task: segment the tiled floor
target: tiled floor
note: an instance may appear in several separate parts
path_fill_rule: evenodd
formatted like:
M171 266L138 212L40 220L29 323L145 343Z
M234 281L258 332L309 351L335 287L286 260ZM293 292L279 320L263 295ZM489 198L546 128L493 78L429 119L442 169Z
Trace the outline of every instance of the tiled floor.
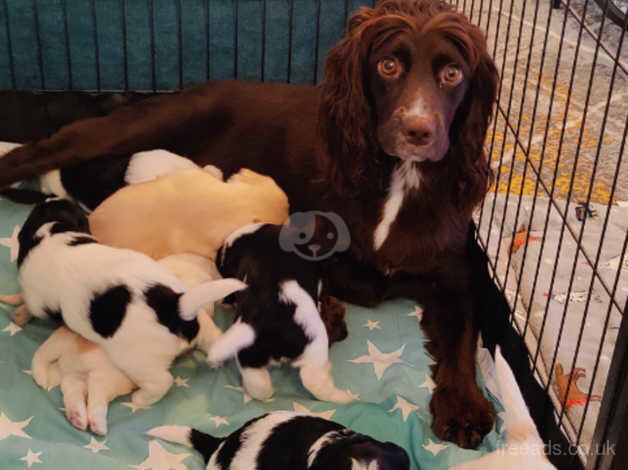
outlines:
M537 191L540 196L585 201L590 190L592 201L604 203L628 200L628 162L620 163L625 138L628 97L628 41L623 41L621 29L606 19L601 34L602 42L599 46L596 40L602 23L602 14L593 0L571 0L570 7L581 16L586 3L585 24L593 34L589 34L565 8L550 9L550 0L470 0L457 2L473 20L485 30L498 67L503 72L498 114L487 143L496 177L498 192L531 195ZM613 190L616 171L617 181Z

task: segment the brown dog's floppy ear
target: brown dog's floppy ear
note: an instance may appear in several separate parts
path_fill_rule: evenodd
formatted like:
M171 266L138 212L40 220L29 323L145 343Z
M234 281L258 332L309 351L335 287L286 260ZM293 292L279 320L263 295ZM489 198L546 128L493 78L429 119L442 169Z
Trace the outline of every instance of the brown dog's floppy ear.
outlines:
M328 150L332 157L332 167L328 169L331 179L338 182L338 187L349 185L355 187L365 178L367 156L377 150L372 113L367 94L366 74L363 69L368 53L368 46L362 39L365 24L374 14L374 9L362 7L349 20L346 36L332 48L327 57L324 77L321 88L322 93L319 116L319 126L327 144Z
M484 150L484 143L489 125L493 115L493 108L498 91L499 77L494 63L487 50L486 43L483 33L476 27L467 22L467 33L474 47L477 61L472 71L472 78L464 100L451 127L452 150L459 160L453 163L459 186L458 201L460 206L470 213L483 199L493 179L493 173L489 165L487 156Z

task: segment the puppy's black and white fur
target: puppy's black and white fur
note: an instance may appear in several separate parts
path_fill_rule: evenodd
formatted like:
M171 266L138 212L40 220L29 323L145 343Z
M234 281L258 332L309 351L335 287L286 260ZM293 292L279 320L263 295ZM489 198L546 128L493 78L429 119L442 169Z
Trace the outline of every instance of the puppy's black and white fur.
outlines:
M236 356L243 380L244 387L251 396L260 400L270 399L274 392L267 366L286 360L292 361L292 365L299 368L303 384L317 399L339 403L347 403L353 399L353 394L336 388L330 371L328 334L317 307L322 283L317 271L317 264L302 258L296 253L283 250L279 242L280 236L290 236L289 227L266 224L252 224L241 228L228 237L217 254L217 266L223 276L242 279L249 287L232 295L236 309L236 322L209 348L208 361L212 364L218 364L231 357Z
M156 149L135 153L130 155L85 161L73 166L66 167L60 170L54 170L39 176L41 192L21 189L15 189L3 190L0 194L15 202L28 203L42 202L47 196L54 196L74 199L90 209L94 209L109 196L124 186L148 181L175 171L200 167L187 158L162 149ZM0 155L20 146L19 144L0 142Z
M302 470L405 470L410 468L409 459L405 451L395 444L388 442L384 443L362 434L353 431L339 424L318 417L286 411L276 411L251 420L225 438L218 438L184 426L162 426L148 431L148 435L179 443L196 449L203 455L207 470L277 470L281 469Z
M89 234L87 218L77 203L64 199L56 199L35 206L23 226L18 236L20 246L18 255L19 279L28 313L40 318L59 317L70 329L101 346L114 364L121 370L139 387L132 399L137 405L148 405L157 401L168 391L173 381L169 368L174 358L184 350L195 345L208 347L206 322L200 322L195 318L185 322L180 316L195 317L201 307L246 286L237 279L227 279L207 282L189 290L167 267L138 252L101 245Z

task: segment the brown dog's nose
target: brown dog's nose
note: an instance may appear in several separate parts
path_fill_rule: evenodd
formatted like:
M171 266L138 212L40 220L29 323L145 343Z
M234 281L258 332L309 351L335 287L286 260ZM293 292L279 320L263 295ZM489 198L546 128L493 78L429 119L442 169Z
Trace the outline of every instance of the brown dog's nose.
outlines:
M432 120L420 117L406 117L403 121L404 131L403 129L404 136L408 143L419 146L425 146L429 145L433 142L435 134L435 122Z

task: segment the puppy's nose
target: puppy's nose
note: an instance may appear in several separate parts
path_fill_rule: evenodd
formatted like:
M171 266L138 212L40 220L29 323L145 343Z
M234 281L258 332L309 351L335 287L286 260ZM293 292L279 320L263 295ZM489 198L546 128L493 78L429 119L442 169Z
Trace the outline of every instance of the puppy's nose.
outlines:
M403 130L404 136L408 143L419 146L426 146L431 144L434 139L436 128L435 122L429 119L420 117L406 117L403 121Z
M320 250L321 246L322 245L315 244L311 244L307 246L315 257L317 253Z

